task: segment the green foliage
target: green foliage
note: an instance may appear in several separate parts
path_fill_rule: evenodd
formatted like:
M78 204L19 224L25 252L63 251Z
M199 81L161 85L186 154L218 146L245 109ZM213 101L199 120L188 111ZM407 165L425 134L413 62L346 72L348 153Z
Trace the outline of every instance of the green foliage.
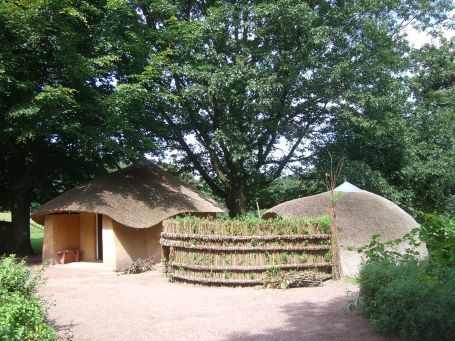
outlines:
M385 259L368 262L364 266L359 277L364 312L375 329L388 334L398 334L408 340L451 340L455 331L454 309L455 305L455 295L453 289L455 285L455 277L453 269L447 277L436 279L428 275L427 262L420 263L411 260L398 264Z
M418 238L418 229L414 229L401 238L398 238L384 242L379 241L381 235L373 235L371 241L366 245L357 249L358 253L363 253L366 257L367 261L380 261L386 259L397 264L410 260L417 260L419 255L414 246L420 245ZM410 245L403 251L398 250L398 245L402 243L407 243Z
M306 263L308 259L308 257L309 257L307 253L303 252L305 253L302 253L299 257L302 263Z
M45 0L41 1L24 1L2 0L0 7L0 119L0 207L11 210L14 218L11 234L13 238L13 248L22 253L28 253L30 244L27 238L29 208L32 202L43 202L84 180L106 173L107 168L117 167L120 162L136 160L146 151L153 151L154 146L150 137L138 132L141 126L140 117L125 109L131 104L116 94L114 83L126 80L126 75L137 70L138 55L145 59L148 52L136 35L140 17L128 1ZM119 20L112 23L114 17Z
M414 201L411 206L427 212L445 213L454 216L455 208L455 171L452 163L455 158L455 123L453 119L455 111L455 103L453 99L455 95L455 38L448 40L440 36L436 45L426 45L412 54L414 76L410 81L410 87L413 93L414 101L411 114L407 118L407 124L411 128L407 164L403 171L404 187L409 188L414 194Z
M28 268L24 260L18 261L13 256L4 257L0 259L0 287L7 292L16 292L28 298L33 296L36 292L39 286L43 281L41 276L41 272L35 272Z
M0 258L0 339L11 340L57 340L56 330L51 326L46 323L46 319L47 313L44 302L37 296L37 289L43 282L41 275L41 271L29 269L24 261L17 261L12 254L11 256Z
M304 162L303 168L309 169L307 154L312 143L338 134L324 130L332 118L349 116L344 122L359 120L364 116L374 116L369 125L363 125L362 132L374 132L374 139L367 150L377 156L388 150L386 166L394 170L396 162L401 164L400 148L404 119L398 120L402 99L407 96L400 88L401 74L407 70L409 49L401 30L408 25L435 26L446 18L451 6L448 0L434 1L430 5L425 1L392 1L386 2L355 0L340 2L314 1L267 0L255 1L233 1L173 2L159 23L163 33L149 56L144 60L145 68L134 78L134 83L119 87L119 96L142 99L135 109L145 111L150 118L143 130L147 133L156 133L177 163L198 173L216 195L224 199L232 217L244 213L254 204L259 191L269 186L289 165ZM144 14L144 22L153 27L155 15L144 2L136 5ZM389 138L388 130L393 130L393 138Z
M236 218L216 219L202 218L189 215L170 219L175 225L175 233L207 234L230 235L266 235L275 234L279 235L306 234L310 234L312 226L321 233L330 234L330 217L326 215L315 218L301 217L303 218L287 218L263 219L253 216L243 216ZM258 241L252 239L251 244L257 244Z
M267 269L265 273L264 274L266 278L270 278L277 277L283 274L283 271L277 268L273 267L272 267L268 269Z
M451 219L444 216L430 214L420 213L421 226L419 231L420 239L425 242L429 252L429 259L432 264L443 267L455 267L455 219Z
M421 213L423 222L420 228L413 231L401 239L385 243L378 242L378 236L374 236L370 244L362 249L367 258L361 270L359 279L360 285L360 294L363 304L363 310L374 328L382 332L390 334L398 334L408 340L450 340L455 332L455 294L453 290L455 286L454 238L455 228L454 221L443 217ZM421 240L427 243L429 251L429 258L423 261L418 259L415 249L417 236L417 231ZM407 241L412 245L403 255L393 248L401 241Z
M332 262L332 259L333 255L331 250L329 251L324 254L324 258L325 262Z
M321 140L314 156L316 167L325 169L328 162L327 150L345 161L340 180L346 180L364 189L381 195L403 206L414 207L427 212L445 213L451 215L455 212L455 173L453 165L455 157L455 122L453 118L455 111L454 99L455 52L455 39L448 40L439 36L437 44L427 45L401 58L401 62L408 70L409 77L384 80L383 87L368 95L360 93L356 105L350 108L345 108L341 114L333 117L326 139Z
M331 219L329 215L324 215L318 219L319 221L319 225L321 228L323 232L323 233L330 234L331 228Z
M304 178L295 175L291 175L280 177L275 180L268 186L259 190L257 195L258 199L258 203L261 208L270 208L283 202L302 197L319 193L326 190L322 182L320 181L319 174L308 173ZM254 210L254 207L250 208Z

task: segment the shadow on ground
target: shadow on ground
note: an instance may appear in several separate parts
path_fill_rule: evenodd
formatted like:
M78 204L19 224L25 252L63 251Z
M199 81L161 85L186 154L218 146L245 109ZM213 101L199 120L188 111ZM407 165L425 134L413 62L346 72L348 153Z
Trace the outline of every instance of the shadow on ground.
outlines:
M224 340L228 341L232 340L251 340L255 341L272 340L399 340L398 338L384 336L373 331L369 325L367 320L358 311L354 312L349 312L346 308L346 304L353 298L347 296L319 303L294 303L285 305L280 308L280 312L287 316L285 324L277 328L266 329L257 333L251 332L235 332L227 336ZM333 316L339 317L335 320Z

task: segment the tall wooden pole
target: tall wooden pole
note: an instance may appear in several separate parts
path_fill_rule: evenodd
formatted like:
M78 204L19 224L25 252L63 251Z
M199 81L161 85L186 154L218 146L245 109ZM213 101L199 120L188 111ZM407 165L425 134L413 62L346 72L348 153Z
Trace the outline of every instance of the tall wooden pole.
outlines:
M334 279L337 280L341 278L342 274L340 258L340 254L337 229L336 218L336 205L339 198L338 193L333 190L336 188L337 178L342 168L342 161L339 161L335 168L333 166L333 158L331 153L329 151L330 163L330 173L324 172L324 182L327 188L330 193L330 208L329 213L331 220L331 227L330 231L331 235L332 255L332 274Z

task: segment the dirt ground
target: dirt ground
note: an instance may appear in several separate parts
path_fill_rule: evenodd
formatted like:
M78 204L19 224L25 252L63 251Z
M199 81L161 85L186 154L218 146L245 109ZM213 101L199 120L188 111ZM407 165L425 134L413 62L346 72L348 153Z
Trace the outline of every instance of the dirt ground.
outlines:
M323 287L280 290L253 288L225 288L196 286L169 282L159 270L136 275L118 275L98 264L72 263L48 268L44 272L49 281L39 290L42 296L53 301L55 305L50 310L49 317L58 325L62 334L70 327L75 340L389 340L372 331L365 319L359 313L349 313L346 309L346 304L358 290L356 286L345 282L326 282Z

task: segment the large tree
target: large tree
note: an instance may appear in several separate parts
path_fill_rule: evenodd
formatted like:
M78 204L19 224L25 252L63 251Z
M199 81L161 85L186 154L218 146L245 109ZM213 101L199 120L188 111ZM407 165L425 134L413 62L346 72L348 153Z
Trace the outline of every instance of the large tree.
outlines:
M414 195L413 206L422 210L454 215L455 209L455 101L455 37L450 40L440 37L436 44L428 44L413 53L414 71L411 80L411 88L413 95L412 109L411 113L407 118L408 125L411 129L410 137L409 154L406 167L402 171L406 180L406 186Z
M144 72L138 76L135 88L127 87L125 91L135 91L143 100L143 109L151 113L148 128L154 128L168 149L181 152L175 155L184 164L192 166L208 184L214 193L224 199L232 216L243 213L248 209L248 201L254 199L255 193L279 176L290 163L298 161L306 162L309 142L316 140L333 117L349 111L356 111L360 115L371 106L381 107L380 101L392 92L387 90L407 67L401 57L410 51L401 31L411 23L424 25L436 22L443 17L450 1L356 1L293 1L289 0L267 1L230 0L226 1L175 1L176 16L162 21L159 26L166 32L161 41L161 48L153 51ZM143 9L144 21L148 23L148 13Z
M142 70L149 49L140 16L128 1L90 1L68 0L14 1L6 0L0 2L0 207L12 211L11 241L1 241L0 252L13 252L24 254L31 252L29 236L29 215L31 202L47 200L52 195L96 174L104 172L106 167L113 167L122 160L133 160L152 147L147 136L140 132L136 123L141 119L119 109L131 104L115 92L115 82L125 81L128 75Z
M385 196L401 205L426 211L452 214L455 206L455 174L453 168L455 160L455 137L454 74L454 41L442 38L413 51L406 58L410 65L409 72L390 85L381 89L383 96L376 95L362 113L349 109L331 121L328 137L314 153L316 168L325 168L328 162L328 151L345 160L341 177L363 188Z

